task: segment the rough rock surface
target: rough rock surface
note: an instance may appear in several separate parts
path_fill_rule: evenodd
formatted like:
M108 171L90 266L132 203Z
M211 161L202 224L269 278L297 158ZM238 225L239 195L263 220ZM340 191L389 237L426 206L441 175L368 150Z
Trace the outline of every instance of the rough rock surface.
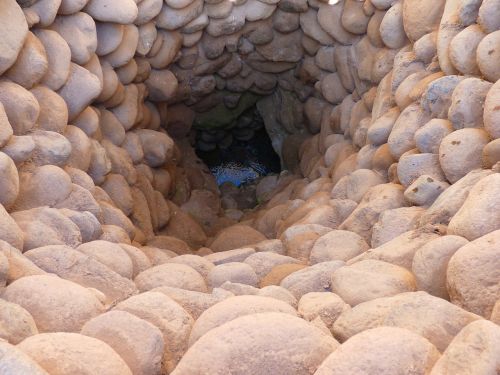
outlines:
M17 374L300 374L400 373L445 374L495 373L498 369L498 324L500 320L500 4L498 0L234 0L0 0L0 373ZM260 176L240 186L221 181L221 173L198 157L225 152L230 162L239 158L250 165L248 173ZM266 131L282 171L263 176L253 159L264 153L243 157L232 147L250 144Z

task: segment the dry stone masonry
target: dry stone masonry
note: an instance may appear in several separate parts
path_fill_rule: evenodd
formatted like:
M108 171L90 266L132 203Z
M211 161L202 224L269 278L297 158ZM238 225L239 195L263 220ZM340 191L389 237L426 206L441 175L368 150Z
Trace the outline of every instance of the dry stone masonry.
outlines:
M0 375L270 375L337 375L364 374L497 375L500 363L500 0L0 0ZM258 116L281 160L282 171L239 189L229 184L219 186L195 151L227 147L233 140L246 141L254 136Z

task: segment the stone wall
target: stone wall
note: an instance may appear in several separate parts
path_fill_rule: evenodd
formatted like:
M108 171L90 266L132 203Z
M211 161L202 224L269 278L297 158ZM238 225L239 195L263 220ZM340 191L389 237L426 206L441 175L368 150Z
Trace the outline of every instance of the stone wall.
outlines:
M123 374L349 374L365 367L369 373L427 373L431 374L492 373L498 368L500 332L499 242L500 238L500 0L351 0L323 2L316 0L0 0L0 368L14 374L78 373ZM195 130L210 148L242 126L240 115L255 104L287 171L262 179L254 188L259 204L255 209L241 209L239 191L228 185L218 189L212 176L193 151ZM475 356L477 343L481 342L481 356Z

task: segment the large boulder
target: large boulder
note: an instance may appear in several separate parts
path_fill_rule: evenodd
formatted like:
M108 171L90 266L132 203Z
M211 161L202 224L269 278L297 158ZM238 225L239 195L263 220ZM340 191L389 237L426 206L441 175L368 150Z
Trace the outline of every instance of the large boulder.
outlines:
M388 374L405 373L410 368L419 374L429 373L433 366L440 356L439 350L426 339L406 329L391 327L380 327L365 331L355 336L343 344L326 358L314 375L339 375L355 373L361 368L367 373L374 374Z
M148 269L140 273L134 280L139 290L144 292L158 287L165 286L175 287L188 290L203 292L207 292L207 287L205 281L201 275L192 268L184 264L166 263Z
M500 229L500 174L496 173L485 177L472 187L467 198L459 210L452 218L448 227L448 233L462 236L470 240L476 239L490 232Z
M104 307L93 292L73 282L49 275L38 275L21 278L9 285L3 294L3 298L10 302L20 305L32 315L40 332L78 332L86 321L98 315L104 311Z
M191 332L189 340L189 346L191 346L209 331L242 316L260 313L271 312L277 312L296 316L296 310L286 303L267 297L248 295L242 295L228 298L218 303L204 311L196 321Z
M186 351L190 331L194 322L190 314L185 310L176 302L165 294L155 291L150 291L133 296L115 306L114 310L125 311L138 317L150 323L158 328L162 332L164 342L163 367L170 373Z
M50 245L67 245L75 248L81 244L82 238L79 227L59 210L54 208L44 207L39 207L28 210L14 212L11 216L23 232L24 236L24 242L23 249L24 251L43 246Z
M0 6L0 33L2 36L2 40L0 44L0 74L2 74L14 64L20 51L23 46L24 41L28 33L28 26L22 10L15 0L5 0Z
M262 313L243 316L212 330L199 339L187 352L172 373L174 375L190 375L196 373L214 374L228 372L236 374L243 374L247 373L258 374L294 375L313 374L324 358L337 348L338 344L333 338L309 323L299 318L284 313Z
M103 293L106 305L111 305L136 293L137 289L132 281L121 276L108 267L97 260L74 249L64 246L46 246L31 250L25 253L26 257L44 271L55 274L62 278L72 281L88 288L93 288Z
M461 247L451 258L448 264L447 273L447 287L451 301L469 311L473 312L486 318L490 317L492 311L496 301L500 298L500 284L498 281L500 278L500 230L497 230L481 237Z
M109 311L90 320L82 327L81 333L86 336L93 337L107 344L117 352L127 364L134 374L155 374L160 373L164 347L163 337L160 330L152 324L128 312L127 311Z
M21 351L19 348L6 342L0 341L0 369L7 374L21 374L44 375L50 374L47 372L40 366L29 356Z
M243 248L260 242L266 240L265 236L251 227L250 226L238 224L233 226L228 227L219 232L209 247L215 252L218 252L240 248Z
M362 303L343 313L335 322L332 330L335 336L342 342L366 330L381 326L393 326L407 329L424 337L436 346L438 350L443 351L462 328L471 322L480 318L479 316L466 311L445 300L429 295L424 292L411 292L399 294L395 296L376 299Z
M473 373L484 374L493 374L498 371L500 364L500 327L486 320L480 320L471 323L461 330L452 341L441 357L436 363L430 375L449 375L453 374L460 375L464 375Z
M379 298L391 296L402 293L412 291L416 289L414 276L407 270L399 266L377 260L363 260L348 266L342 267L333 272L331 277L332 291L337 294L347 303L352 306L358 305L360 303Z
M8 302L3 299L0 299L0 338L6 340L15 345L22 341L26 338L33 335L38 334L38 330L35 321L29 312L18 304ZM2 368L1 364L0 368Z
M56 333L45 333L33 336L25 340L17 346L19 349L34 360L48 373L52 375L77 374L132 375L132 373L123 359L107 344L97 339L79 334L73 333L58 332Z

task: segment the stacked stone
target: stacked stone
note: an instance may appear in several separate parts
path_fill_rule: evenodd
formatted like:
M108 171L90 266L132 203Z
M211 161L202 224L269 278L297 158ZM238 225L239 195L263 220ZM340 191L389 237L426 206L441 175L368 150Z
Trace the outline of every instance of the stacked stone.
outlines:
M410 0L280 1L122 0L2 0L0 6L0 369L7 374L351 374L363 369L366 373L495 374L500 366L500 150L500 24L500 1ZM213 179L196 157L187 137L193 123L199 124L225 108L241 114L241 102L256 104L274 144L291 172L265 178L255 187L260 206L254 210L221 210L221 201ZM267 95L263 100L244 100L246 95Z

